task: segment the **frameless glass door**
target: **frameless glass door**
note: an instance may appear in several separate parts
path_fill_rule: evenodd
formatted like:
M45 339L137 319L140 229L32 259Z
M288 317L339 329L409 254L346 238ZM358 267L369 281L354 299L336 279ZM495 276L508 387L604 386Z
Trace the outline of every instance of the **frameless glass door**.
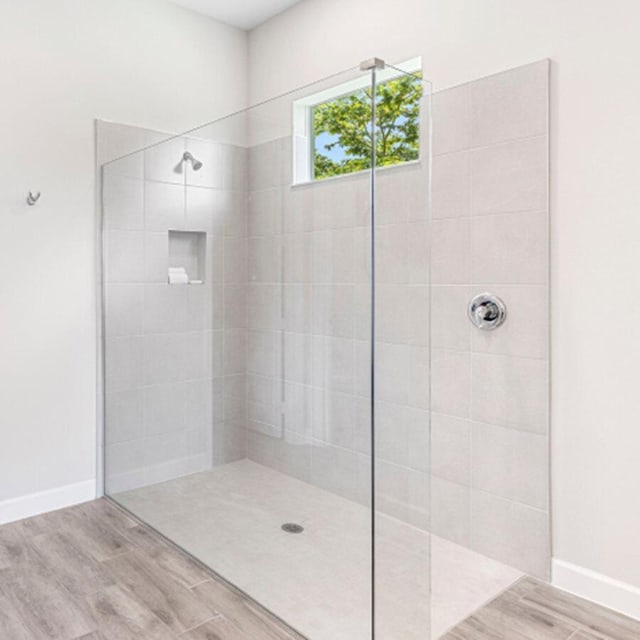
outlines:
M371 368L370 170L324 179L314 173L313 108L345 86L351 91L370 86L368 75L354 70L151 146L103 167L105 330L105 477L107 494L310 639L368 640L372 637Z

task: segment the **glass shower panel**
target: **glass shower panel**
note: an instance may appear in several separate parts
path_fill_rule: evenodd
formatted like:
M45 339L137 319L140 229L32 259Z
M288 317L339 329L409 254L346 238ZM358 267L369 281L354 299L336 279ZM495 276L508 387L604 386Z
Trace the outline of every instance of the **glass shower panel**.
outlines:
M107 494L311 639L436 638L525 573L546 580L549 570L548 440L548 317L521 312L529 307L544 308L548 293L548 61L544 61L435 93L434 214L431 221L431 91L427 82L412 99L411 82L399 88L417 111L394 113L386 102L395 95L390 82L413 78L392 66L374 73L346 72L176 137L141 131L154 145L103 166L105 477ZM336 152L317 159L318 141L330 146L336 139L316 129L316 109L357 92L363 144L355 158ZM473 297L497 295L508 309L506 325L489 332L468 322L467 306ZM504 127L502 103L522 104L522 95L535 97L517 128ZM375 130L379 144L373 164L361 150ZM341 173L348 160L359 172Z
M430 175L430 85L419 77L388 65L384 70L375 70L375 130L376 149L374 179L374 250L375 254L374 393L374 588L375 638L430 639L430 426L429 219Z
M301 179L301 163L308 162L313 130L309 130L310 107L337 87L369 87L369 76L354 69L166 141L104 166L106 429L106 493L310 639L369 640L372 636L372 560L370 374L371 366L370 171L325 180ZM114 186L107 177L134 163L137 168L129 187ZM112 228L108 200L115 197L131 220Z

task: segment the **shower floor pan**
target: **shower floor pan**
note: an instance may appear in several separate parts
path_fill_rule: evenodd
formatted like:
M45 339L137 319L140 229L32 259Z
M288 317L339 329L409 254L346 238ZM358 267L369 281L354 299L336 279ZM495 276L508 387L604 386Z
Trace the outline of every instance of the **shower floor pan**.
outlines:
M242 460L207 471L111 496L118 502L312 640L365 640L370 637L371 557L370 509L251 461ZM434 640L520 578L522 573L467 549L427 533L388 516L379 515L376 525L376 619L381 638L423 639L429 626ZM305 531L294 535L281 528L284 523L298 523Z

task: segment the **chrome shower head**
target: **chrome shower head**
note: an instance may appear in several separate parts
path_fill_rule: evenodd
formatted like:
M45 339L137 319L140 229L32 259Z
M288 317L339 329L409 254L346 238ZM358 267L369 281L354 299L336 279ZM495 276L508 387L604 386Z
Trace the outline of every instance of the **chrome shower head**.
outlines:
M190 162L193 170L198 171L203 167L203 163L195 158L188 150L183 155L183 162Z

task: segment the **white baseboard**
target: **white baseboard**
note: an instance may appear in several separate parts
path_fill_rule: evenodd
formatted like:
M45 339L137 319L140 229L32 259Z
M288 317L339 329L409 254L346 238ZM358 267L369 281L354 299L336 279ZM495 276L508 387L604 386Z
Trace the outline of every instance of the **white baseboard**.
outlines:
M92 500L96 498L96 483L93 479L78 483L64 486L45 491L0 501L0 525L30 517Z
M585 568L554 558L552 566L552 582L554 586L571 593L637 619L640 619L640 588Z

